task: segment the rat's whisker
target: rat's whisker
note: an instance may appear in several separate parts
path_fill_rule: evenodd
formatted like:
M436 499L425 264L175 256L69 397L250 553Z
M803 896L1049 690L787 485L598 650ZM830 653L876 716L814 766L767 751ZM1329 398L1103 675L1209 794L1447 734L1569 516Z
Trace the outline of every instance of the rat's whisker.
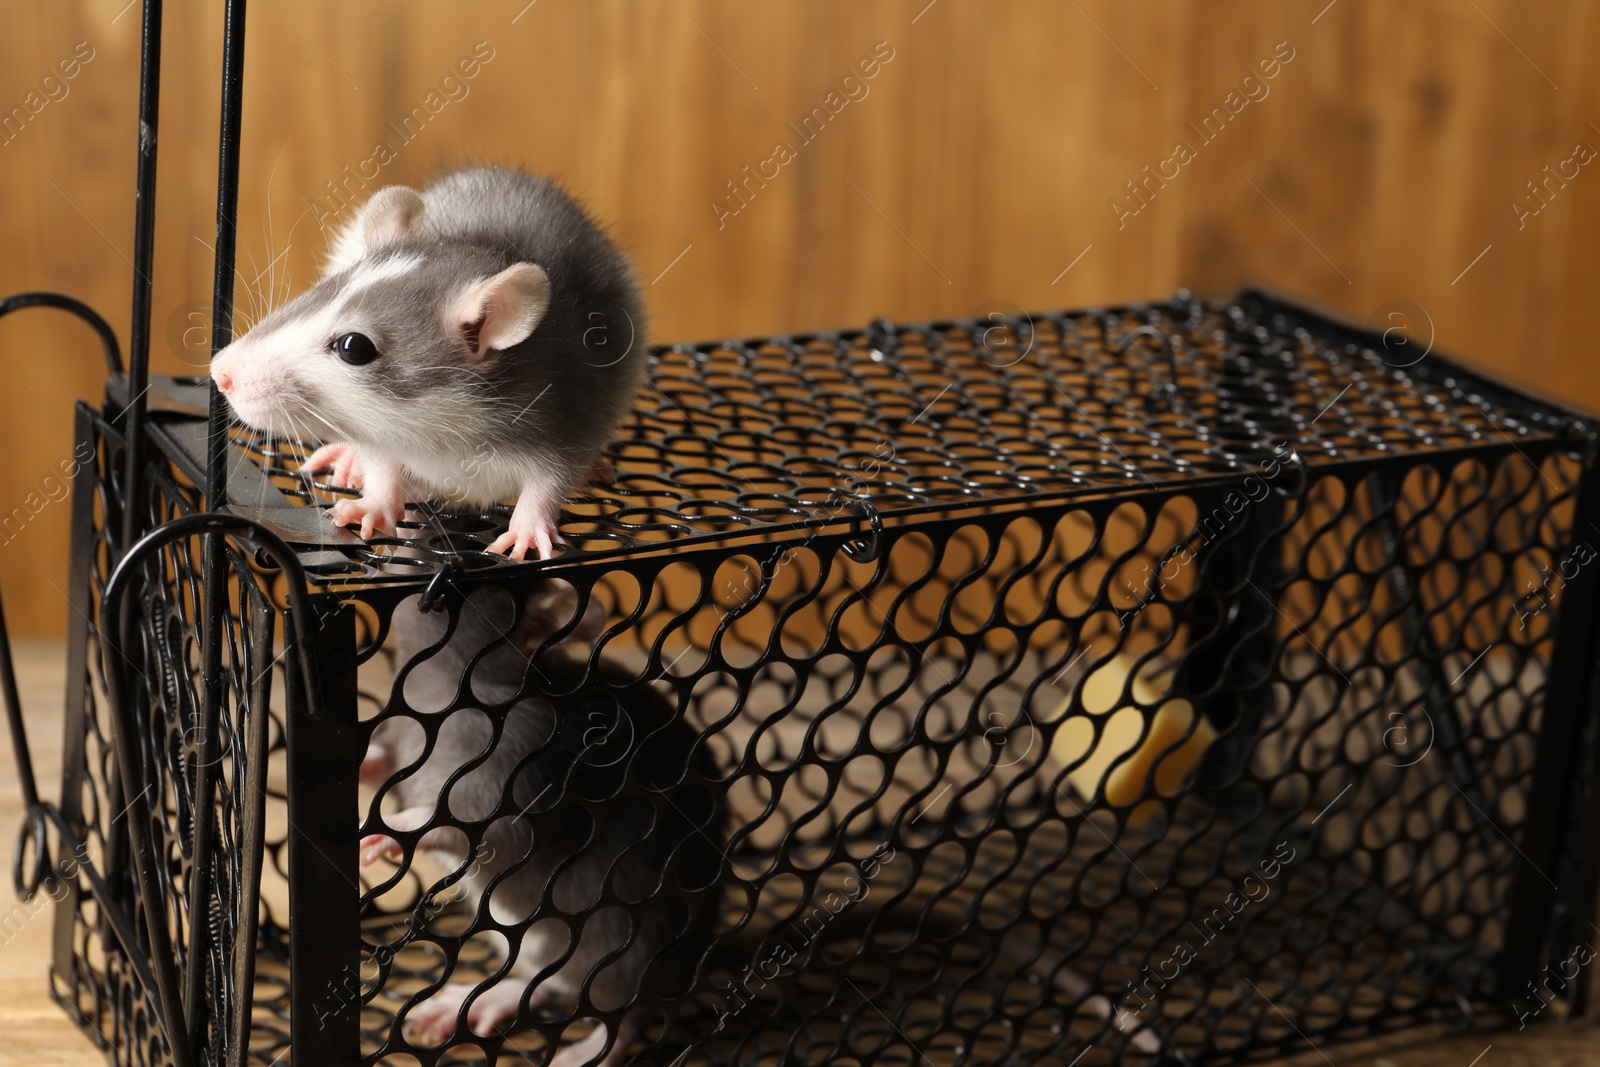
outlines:
M346 436L340 432L334 422L330 419L315 405L308 399L302 399L301 403L303 408L320 423L327 435L318 435L317 440L336 440Z
M234 268L235 279L248 291L248 286L240 269L236 261ZM215 248L195 234L193 239L215 255ZM211 312L214 317L214 308L212 308ZM238 300L235 296L235 304Z
M248 307L242 308L236 294L234 302L234 313L235 319L244 319L252 324L259 319L259 302L257 292L252 288L250 283L236 267L235 272L239 285L248 301ZM254 254L247 249L246 253L251 259L254 267ZM248 325L243 332L248 332Z
M274 245L272 235L272 185L277 169L290 142L286 141L278 154L270 171L266 187L265 227L267 253L272 256L268 263L269 276L268 280L269 292L269 301L272 307L277 306L277 288L275 264L286 255L291 245L287 243L282 253L272 254ZM285 284L287 290L287 266L285 266Z
M303 424L301 419L291 417L291 424L294 428L295 434L295 443L302 449L308 450L313 448L321 439L320 435L313 433Z
M264 309L260 293L259 283L262 273L256 261L253 250L247 248L245 253L249 256L254 275L251 280L245 282L241 274L240 278L244 285L245 291L250 300L251 313L255 321L259 321Z

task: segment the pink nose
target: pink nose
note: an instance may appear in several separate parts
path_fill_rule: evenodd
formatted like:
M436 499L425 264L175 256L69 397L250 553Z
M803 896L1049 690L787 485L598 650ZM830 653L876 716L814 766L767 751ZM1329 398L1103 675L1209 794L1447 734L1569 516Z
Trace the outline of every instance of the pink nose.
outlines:
M226 393L230 391L233 385L233 380L230 374L224 370L216 370L213 375L215 381L218 387L222 392Z

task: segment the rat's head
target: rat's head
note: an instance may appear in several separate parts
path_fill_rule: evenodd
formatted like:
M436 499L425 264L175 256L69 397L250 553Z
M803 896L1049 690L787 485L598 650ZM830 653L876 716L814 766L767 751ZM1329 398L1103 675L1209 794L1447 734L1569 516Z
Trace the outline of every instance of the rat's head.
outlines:
M339 239L335 260L342 266L305 293L267 315L245 335L219 352L211 364L212 377L240 419L251 427L278 434L371 443L413 440L435 426L439 434L455 434L482 414L486 398L483 384L495 355L529 338L549 303L550 282L538 265L523 262L506 267L481 249L447 242L420 232L424 202L415 190L397 185L375 193Z

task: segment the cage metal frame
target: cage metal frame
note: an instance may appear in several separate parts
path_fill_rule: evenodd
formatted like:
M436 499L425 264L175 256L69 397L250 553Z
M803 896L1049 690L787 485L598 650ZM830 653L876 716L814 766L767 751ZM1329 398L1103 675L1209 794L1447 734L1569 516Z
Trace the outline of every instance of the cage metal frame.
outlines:
M337 583L318 580L319 555L288 544L313 508L279 513L216 505L230 499L230 480L260 478L268 463L241 462L227 432L227 405L214 389L197 405L194 384L149 375L149 354L162 2L144 0L132 317L127 370L109 325L84 304L57 294L25 293L0 303L0 315L36 305L64 309L87 323L100 338L111 375L103 410L79 405L76 438L96 446L97 469L75 487L69 599L76 611L68 647L68 768L77 759L97 680L112 713L117 758L106 799L121 809L108 825L95 826L67 780L60 805L40 799L28 753L1 611L0 670L27 813L14 871L20 894L32 897L49 878L63 879L71 892L57 913L57 980L75 967L72 928L89 900L105 945L120 948L130 1000L110 1007L119 1029L98 1039L117 1063L142 1044L181 1067L200 1061L242 1063L251 1055L249 993L217 1019L219 967L232 976L234 994L251 987L261 840L243 848L240 914L217 917L208 880L217 848L211 798L222 785L215 771L225 642L241 640L267 675L275 625L284 624L290 805L314 812L352 803L356 666L375 646L358 646L356 620ZM1600 872L1591 786L1596 757L1594 650L1600 592L1591 569L1568 582L1560 607L1527 810L1564 816L1525 821L1494 995L1517 996L1572 931L1591 919ZM143 787L129 798L119 779L141 781L141 719L127 696L131 616L123 596L167 552L190 551L191 585L204 627L198 667L202 736L194 781L193 866L188 915L206 914L184 945L168 945L167 893L148 861L150 816ZM293 1061L310 1065L359 1062L359 1011L335 1011L333 1031L304 1022L322 1013L317 996L356 956L348 935L360 925L359 901L329 890L353 864L354 838L310 817L287 842L294 932L288 937ZM224 28L212 354L231 339L244 47L245 0L227 0ZM1571 525L1600 520L1600 482L1594 469L1596 433L1582 418L1441 361L1446 375L1474 394L1559 414L1546 428L1581 464ZM877 560L901 523L941 521L947 503L882 508L860 499L846 515L789 524L859 563ZM436 595L486 582L527 580L539 565L497 567L492 578L446 565L406 585ZM1370 345L1373 337L1263 295L1246 294L1258 317L1248 327L1276 318L1312 322L1319 335ZM1233 614L1212 630L1217 647L1249 647L1264 627L1258 607ZM150 420L152 404L203 412L202 434L180 439ZM1121 338L1124 345L1143 334L1162 343L1168 376L1153 385L1156 402L1170 402L1179 388L1171 344L1163 331L1142 325ZM290 609L240 580L269 562L280 570ZM1225 590L1260 574L1248 557L1218 562L1208 579ZM1065 487L1028 498L1030 508L1119 494ZM268 745L264 714L257 714L245 747L258 766ZM894 344L898 327L880 322L862 333L878 346ZM105 863L86 859L83 850L91 827L104 836ZM1253 511L1244 540L1271 529L1273 508ZM674 547L711 550L726 537L681 537ZM1383 459L1345 462L1348 470L1380 471ZM761 532L781 549L783 528L769 523ZM185 470L196 493L172 482L173 467ZM1575 1004L1587 996L1586 975L1571 986ZM1106 309L1107 318L1148 312L1148 308ZM1558 892L1547 871L1559 869L1568 888ZM111 563L109 577L96 571L99 552ZM1237 479L1221 475L1210 488L1223 490ZM62 1003L94 1029L74 1000ZM264 793L257 780L247 784L246 797ZM98 626L88 621L98 596Z

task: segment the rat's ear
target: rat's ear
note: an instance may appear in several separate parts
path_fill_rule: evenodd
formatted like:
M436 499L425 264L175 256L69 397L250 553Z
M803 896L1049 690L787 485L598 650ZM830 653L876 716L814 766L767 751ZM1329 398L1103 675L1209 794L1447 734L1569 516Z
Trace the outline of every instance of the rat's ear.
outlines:
M376 192L334 236L325 269L329 274L345 270L357 263L371 247L393 240L411 231L422 220L423 202L416 190L403 186L389 186Z
M421 220L424 210L423 198L413 189L406 186L389 186L380 190L363 206L359 223L364 244L368 249L399 238L411 231Z
M546 274L532 263L517 263L489 278L474 284L456 301L453 310L454 323L467 340L474 359L484 359L492 352L507 349L526 339L542 319L549 303L550 284Z

